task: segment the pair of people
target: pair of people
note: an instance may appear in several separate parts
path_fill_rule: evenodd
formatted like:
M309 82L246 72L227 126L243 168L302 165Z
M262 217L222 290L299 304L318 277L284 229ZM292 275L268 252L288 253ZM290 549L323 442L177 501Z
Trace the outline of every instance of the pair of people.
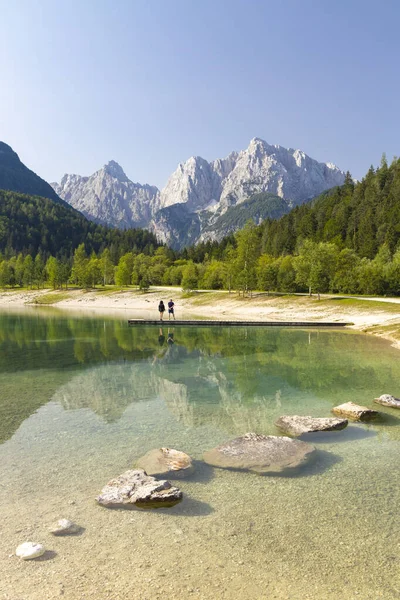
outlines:
M169 321L171 318L171 314L172 316L175 321L174 307L174 303L172 299L168 302L168 311ZM164 304L162 300L161 300L159 304L158 308L160 315L160 321L163 321L163 315L166 309Z

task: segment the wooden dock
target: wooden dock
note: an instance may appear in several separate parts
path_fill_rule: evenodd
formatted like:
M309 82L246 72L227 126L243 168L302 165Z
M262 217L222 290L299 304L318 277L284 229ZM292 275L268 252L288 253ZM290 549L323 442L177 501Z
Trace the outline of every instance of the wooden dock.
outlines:
M216 327L299 327L306 328L343 327L353 325L353 323L335 322L297 322L275 321L232 321L210 320L164 320L128 319L128 326L145 325L170 326L181 325L179 326Z

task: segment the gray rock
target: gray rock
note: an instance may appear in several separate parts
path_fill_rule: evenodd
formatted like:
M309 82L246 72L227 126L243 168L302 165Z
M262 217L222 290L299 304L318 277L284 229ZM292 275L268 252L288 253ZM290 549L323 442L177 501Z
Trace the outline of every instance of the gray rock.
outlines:
M76 534L81 532L82 528L71 521L64 518L57 521L57 522L54 526L50 528L50 532L54 535L59 536Z
M298 436L306 433L341 430L344 429L348 424L348 420L339 418L316 418L309 416L302 416L295 415L291 416L282 416L276 421L275 425L285 433L294 436Z
M161 476L168 476L174 478L183 478L190 475L194 472L194 468L191 457L184 452L173 449L167 448L152 449L137 461L137 467L144 469L148 475Z
M42 544L35 542L24 542L17 547L16 552L16 556L17 556L24 560L31 560L37 558L41 556L45 553L45 548Z
M248 433L204 453L205 462L215 467L250 470L260 473L279 473L296 468L308 462L313 456L316 451L315 447L307 443L287 437L267 436L254 433Z
M143 469L137 469L135 470L128 470L116 478L111 480L102 490L100 494L96 499L99 504L111 508L152 508L169 507L174 505L181 501L182 497L182 492L177 488L172 486L170 482L165 480L156 480L154 477L147 475Z
M394 408L400 408L400 399L394 397L394 396L388 394L384 394L379 397L380 398L375 398L374 401L375 402L384 406L388 406Z
M368 421L372 420L378 416L379 412L374 410L363 406L358 405L352 402L348 402L333 408L332 412L338 416L347 418L353 421Z

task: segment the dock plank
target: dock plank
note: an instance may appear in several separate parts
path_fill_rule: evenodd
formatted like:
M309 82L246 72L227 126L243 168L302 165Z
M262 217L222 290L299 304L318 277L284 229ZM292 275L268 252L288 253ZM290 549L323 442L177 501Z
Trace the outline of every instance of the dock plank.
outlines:
M353 325L353 323L335 322L308 322L304 321L298 322L274 321L249 321L205 320L165 320L129 319L127 324L130 326L141 325L164 325L173 326L177 325L192 326L198 326L241 327L245 326L258 327L311 327L315 328L330 327L343 327Z

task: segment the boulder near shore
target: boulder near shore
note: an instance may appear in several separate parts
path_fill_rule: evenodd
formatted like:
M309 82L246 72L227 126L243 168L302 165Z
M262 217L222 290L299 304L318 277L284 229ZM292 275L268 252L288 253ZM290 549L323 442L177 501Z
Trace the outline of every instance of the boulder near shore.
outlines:
M169 507L174 505L181 501L182 497L182 492L177 488L172 486L170 482L165 480L158 480L148 474L142 469L126 471L114 479L110 480L95 500L100 504L109 508L133 508L135 507L147 509L154 508Z
M315 447L305 442L282 436L267 436L254 433L247 433L204 453L203 457L206 463L216 467L249 470L262 474L266 473L277 474L292 470L310 461L316 452Z
M137 461L137 467L144 469L148 475L159 476L164 476L174 478L183 478L189 476L194 472L194 468L191 457L184 452L168 448L152 449Z
M379 397L380 398L375 398L374 401L375 402L384 406L387 406L393 408L400 408L400 399L394 397L394 396L388 394L384 394Z
M374 419L379 415L379 412L364 406L358 405L352 402L348 402L333 408L332 411L335 415L347 418L353 421L361 421L365 422L370 421Z
M285 433L292 436L298 436L307 433L343 430L348 424L348 420L340 418L316 418L309 416L302 416L295 415L291 416L283 416L278 419L275 424L277 427Z

